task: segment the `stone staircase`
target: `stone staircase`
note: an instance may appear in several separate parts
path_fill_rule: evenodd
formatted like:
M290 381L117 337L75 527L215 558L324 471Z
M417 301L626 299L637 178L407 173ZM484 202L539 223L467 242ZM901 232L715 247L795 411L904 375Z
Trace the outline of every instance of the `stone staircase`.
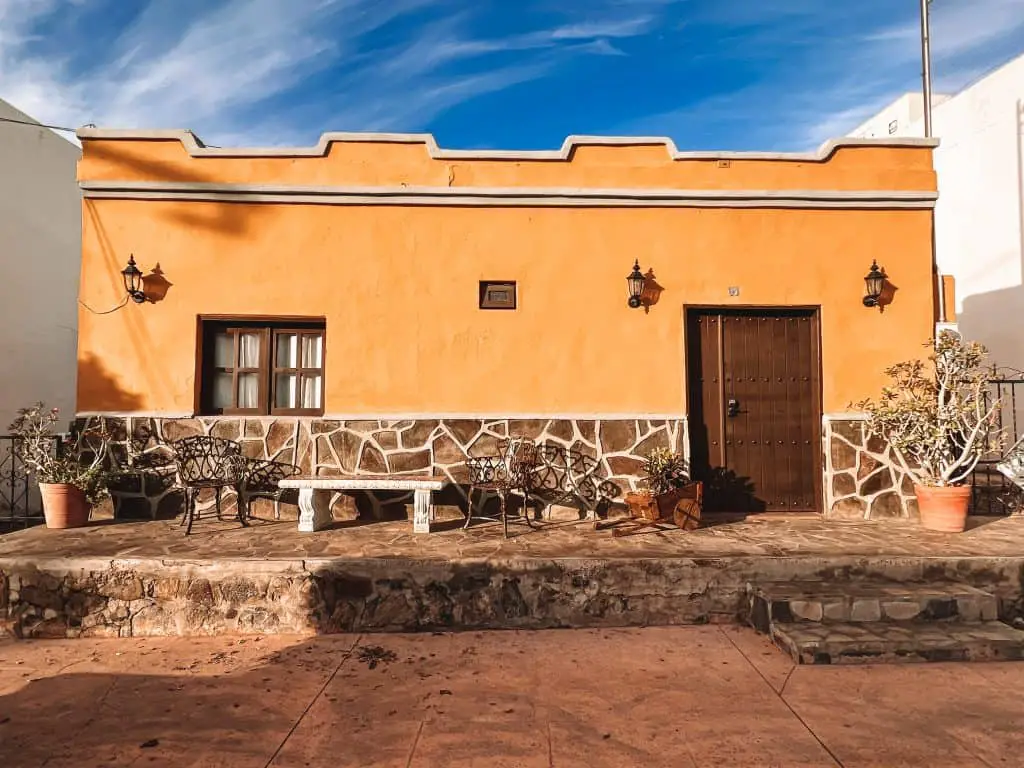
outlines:
M1024 660L1024 632L999 620L999 599L993 594L971 586L956 583L924 584L871 582L862 584L772 583L748 586L749 621L756 630L769 635L775 645L801 664L837 664L948 661Z

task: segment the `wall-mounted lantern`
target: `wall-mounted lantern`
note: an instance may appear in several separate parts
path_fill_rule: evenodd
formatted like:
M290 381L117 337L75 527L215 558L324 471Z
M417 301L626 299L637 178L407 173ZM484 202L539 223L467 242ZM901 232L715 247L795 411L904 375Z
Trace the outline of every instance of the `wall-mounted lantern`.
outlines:
M632 271L627 277L627 282L629 290L629 298L628 303L630 307L635 309L642 307L642 297L645 285L646 279L640 269L638 259L637 259Z
M879 300L883 292L887 276L883 269L879 268L876 260L873 260L869 273L864 277L866 290L863 300L864 307L874 307L879 305Z
M125 289L129 297L136 303L143 303L146 299L146 293L142 290L143 282L143 273L137 266L133 255L130 255L129 261L125 269L121 271Z

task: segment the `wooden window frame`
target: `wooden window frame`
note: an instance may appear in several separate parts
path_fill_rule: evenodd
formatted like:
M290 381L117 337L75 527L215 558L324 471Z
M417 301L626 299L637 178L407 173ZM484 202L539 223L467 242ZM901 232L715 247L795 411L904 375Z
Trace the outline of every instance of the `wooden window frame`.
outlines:
M270 356L266 358L269 368L269 380L268 403L270 415L319 416L323 415L324 387L324 360L326 352L325 328L269 327L270 343ZM280 408L275 405L277 398L277 378L279 374L295 375L299 389L298 395L301 399L301 382L304 375L316 375L320 377L320 403L318 408L307 409L301 408ZM297 368L282 368L277 366L277 339L285 335L297 335ZM313 336L321 338L321 366L317 368L306 368L302 366L302 337Z
M479 284L479 308L490 310L516 310L518 302L518 289L517 282L513 280L481 280ZM510 289L511 295L511 302L496 302L489 299L489 291L494 288L506 288Z
M326 391L326 324L323 318L259 316L255 317L201 316L198 323L196 370L196 414L206 416L323 416ZM320 405L315 408L276 408L276 377L277 373L296 373L300 380L303 374L320 375ZM216 373L232 372L232 398L237 399L238 374L258 373L258 406L254 408L213 408L213 389ZM255 368L245 368L216 366L213 354L213 338L220 333L230 333L233 339L233 364L238 362L239 335L257 333L260 337L260 365ZM299 336L299 367L295 369L278 368L276 364L276 341L279 335L294 334ZM303 335L321 337L321 366L317 368L302 368L301 363L301 339Z

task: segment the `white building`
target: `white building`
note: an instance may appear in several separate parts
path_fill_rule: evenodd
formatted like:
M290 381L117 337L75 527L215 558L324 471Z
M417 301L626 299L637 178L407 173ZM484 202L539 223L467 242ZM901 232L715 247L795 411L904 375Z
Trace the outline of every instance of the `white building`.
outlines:
M0 99L0 161L0 362L0 434L5 434L18 409L39 400L60 408L63 422L73 421L75 400L77 303L80 263L82 202L75 175L80 148L49 129L10 122L6 120L34 121Z
M985 343L995 363L1024 370L1024 144L1024 54L954 95L933 97L933 133L941 142L934 155L940 195L936 211L936 257L940 273L954 276L956 288L955 309L960 330L967 338ZM917 92L902 97L851 133L855 137L923 136L923 97Z

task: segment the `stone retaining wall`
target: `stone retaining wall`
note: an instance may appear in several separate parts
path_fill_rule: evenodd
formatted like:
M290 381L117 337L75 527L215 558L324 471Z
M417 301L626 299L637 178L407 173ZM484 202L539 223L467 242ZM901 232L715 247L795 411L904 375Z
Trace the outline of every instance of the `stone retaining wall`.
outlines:
M917 503L911 478L900 466L887 442L877 437L868 437L863 419L827 419L824 423L825 509L826 517L841 519L869 519L914 518L918 516Z
M738 621L746 615L749 583L822 581L834 587L848 581L862 585L873 578L904 582L954 581L984 588L1000 596L1005 620L1021 615L1021 586L1024 558L917 558L734 557L710 559L660 558L612 559L502 559L475 561L384 559L195 562L150 560L0 560L0 631L23 637L63 637L193 635L236 633L319 633L453 629L645 626Z
M493 454L500 438L520 436L575 449L597 460L604 476L625 491L635 487L642 476L642 461L650 450L661 447L688 453L685 420L632 419L518 419L336 420L287 417L210 417L187 419L167 419L144 417L93 417L79 420L78 427L102 421L113 436L116 460L124 466L129 456L188 435L208 434L239 441L247 457L273 460L297 465L303 474L325 476L344 474L442 474L457 484L467 482L466 456ZM181 510L181 495L174 487L172 472L156 470L126 475L111 488L119 517L172 516ZM406 516L407 495L365 494L372 508L365 513L380 520Z

